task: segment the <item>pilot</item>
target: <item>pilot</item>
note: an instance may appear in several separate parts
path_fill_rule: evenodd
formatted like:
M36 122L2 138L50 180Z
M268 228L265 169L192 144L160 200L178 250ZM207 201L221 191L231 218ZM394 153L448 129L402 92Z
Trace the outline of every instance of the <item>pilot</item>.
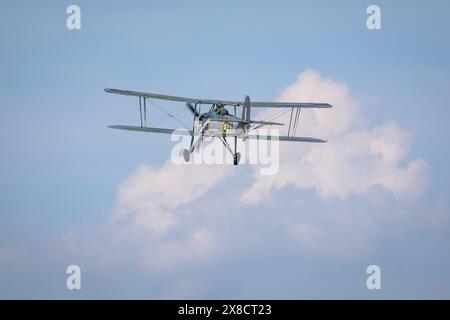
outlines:
M229 115L229 113L227 109L222 105L218 105L216 109L217 114L222 116L225 115Z

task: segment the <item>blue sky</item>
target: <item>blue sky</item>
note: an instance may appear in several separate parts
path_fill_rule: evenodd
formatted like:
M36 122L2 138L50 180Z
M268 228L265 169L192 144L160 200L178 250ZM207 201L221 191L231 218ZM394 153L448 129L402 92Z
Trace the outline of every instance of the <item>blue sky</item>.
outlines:
M1 2L0 18L1 49L0 126L0 297L55 298L165 298L450 298L449 201L449 119L450 23L444 14L450 9L448 1L378 1L382 16L382 30L370 31L366 28L366 9L373 1L189 1L116 1L76 1L81 8L82 30L70 31L65 26L69 1ZM362 114L366 133L390 123L410 135L411 148L399 159L399 167L420 159L427 163L426 187L420 195L399 197L388 187L374 183L369 189L340 196L323 196L321 185L306 187L301 179L273 191L272 201L248 205L237 199L257 182L251 166L221 169L220 173L199 170L197 175L211 175L210 189L193 193L170 213L179 223L167 234L155 237L149 231L116 244L115 234L125 232L129 226L110 224L122 196L119 186L132 184L130 178L141 172L142 178L163 182L173 146L168 137L112 131L107 124L137 124L136 100L104 93L103 88L112 87L195 97L241 99L248 94L255 100L275 100L308 69L321 75L320 84L331 78L340 90L350 90L343 102L355 103ZM306 249L289 238L291 227L287 221L307 221L307 226L329 235ZM79 263L83 271L83 289L76 293L65 289L65 266ZM365 289L366 266L379 263L383 271L383 290L376 292ZM197 238L216 244L194 255L169 258L163 253L166 247L197 250ZM353 240L362 243L357 254L346 234L364 235L366 219L371 220L370 236ZM145 193L162 207L169 205L150 189ZM336 256L325 250L331 242L340 244ZM442 218L437 227L428 222L433 213ZM147 254L165 261L162 268L158 263L149 263ZM290 170L307 170L280 163ZM181 173L193 171L186 165ZM137 167L152 168L142 173ZM173 195L162 186L160 191ZM111 257L115 249L120 255Z

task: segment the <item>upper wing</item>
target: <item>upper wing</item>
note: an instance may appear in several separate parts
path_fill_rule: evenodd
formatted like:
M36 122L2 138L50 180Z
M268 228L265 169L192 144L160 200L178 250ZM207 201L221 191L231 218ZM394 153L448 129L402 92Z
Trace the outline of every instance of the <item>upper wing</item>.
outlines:
M157 99L162 100L174 101L181 102L203 104L220 104L234 106L239 106L244 104L240 101L230 101L222 100L204 99L190 98L174 96L165 95L150 93L141 92L124 90L116 89L108 89L108 88L103 90L107 91L105 92L111 93L125 95Z
M113 89L107 88L105 91L109 93L149 98L164 100L181 102L197 104L219 104L233 106L243 106L245 102L241 101L217 100L213 99L207 99L191 98L158 94L133 91L117 89ZM301 103L279 102L250 102L250 107L263 108L331 108L332 106L327 103Z
M252 102L250 103L251 107L262 108L330 108L333 106L327 103L301 103L281 102Z

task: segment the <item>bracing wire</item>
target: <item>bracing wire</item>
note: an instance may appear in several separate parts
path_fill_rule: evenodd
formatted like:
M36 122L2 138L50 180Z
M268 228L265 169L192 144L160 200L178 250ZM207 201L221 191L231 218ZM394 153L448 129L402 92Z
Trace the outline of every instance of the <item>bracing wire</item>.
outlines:
M152 104L162 112L166 114L165 115L155 121L154 124L158 124L170 119L171 118L187 129L188 127L185 123L177 118L177 116L179 116L185 112L187 112L187 109L183 106L175 110L174 112L170 113L153 101L151 101Z
M263 120L264 121L272 121L280 117L290 111L290 109L286 109L288 110L282 110L276 113L268 118ZM266 124L260 124L254 127L249 130L250 131L258 129Z
M166 114L157 119L153 122L154 124L161 123L165 121L170 119L173 116L179 116L183 114L183 113L187 111L183 108L179 108L170 114L171 115Z

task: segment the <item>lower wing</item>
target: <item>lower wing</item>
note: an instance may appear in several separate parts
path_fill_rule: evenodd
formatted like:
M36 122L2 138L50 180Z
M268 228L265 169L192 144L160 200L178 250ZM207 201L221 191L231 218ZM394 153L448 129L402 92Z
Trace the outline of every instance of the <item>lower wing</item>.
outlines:
M110 125L109 128L132 131L146 132L166 134L184 135L191 136L193 135L193 132L188 130L178 129L157 128L153 127L125 126L127 125ZM267 140L274 140L285 141L302 142L323 143L327 141L325 140L309 137L298 137L278 136L256 135L248 135L246 139ZM206 135L204 136L217 137L223 137L223 133L218 133L215 135ZM226 136L235 136L239 134L237 134L227 133Z
M114 129L133 131L146 132L160 133L165 134L170 134L183 135L192 136L193 135L192 131L180 129L168 129L164 128L144 127L135 126L117 125L112 125L108 127Z
M145 127L136 126L118 125L112 125L108 128L123 130L145 132L167 134L181 135L192 136L193 132L189 130L181 129L169 129L165 128ZM203 135L206 137L222 137L224 136L222 132L212 133L206 133ZM228 132L225 135L225 137L229 137L240 136L240 133ZM196 131L193 135L199 135Z

